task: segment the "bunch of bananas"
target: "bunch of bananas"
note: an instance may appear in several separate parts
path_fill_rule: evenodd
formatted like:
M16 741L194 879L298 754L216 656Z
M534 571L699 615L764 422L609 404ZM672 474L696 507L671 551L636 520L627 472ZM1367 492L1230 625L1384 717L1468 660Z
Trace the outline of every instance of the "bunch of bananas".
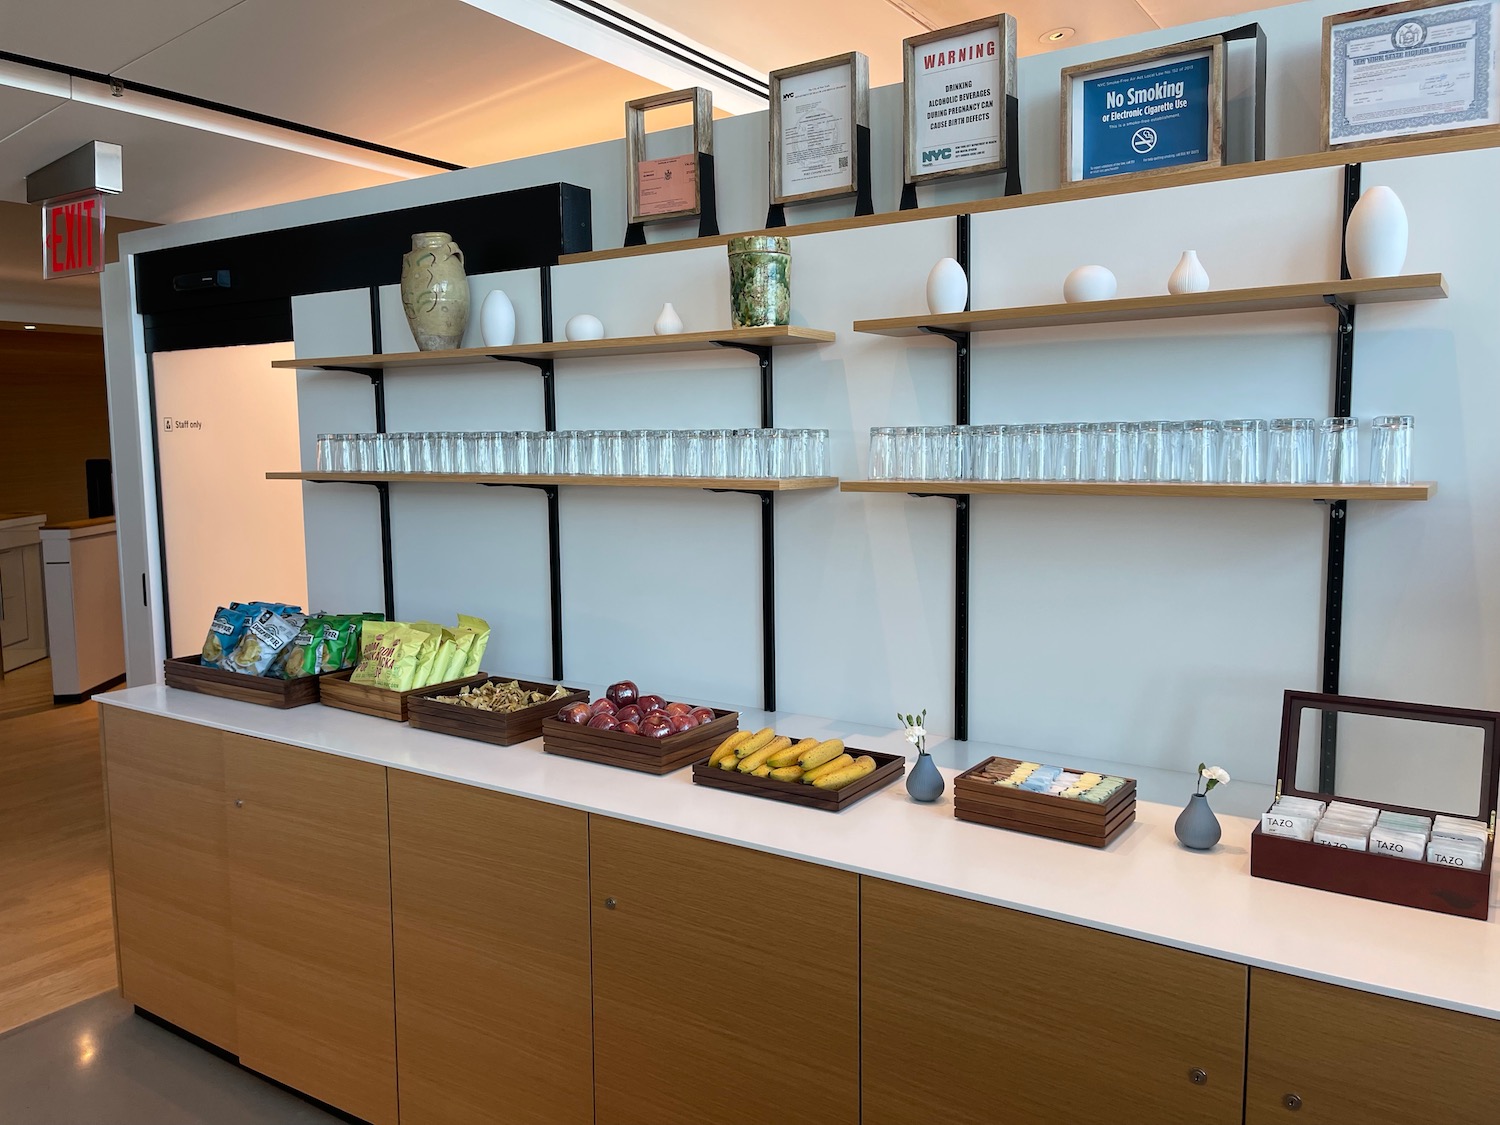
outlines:
M824 740L806 739L796 743L786 736L777 736L773 728L764 728L758 732L738 731L723 741L708 760L710 766L790 783L799 782L827 790L837 790L873 772L877 764L869 755L852 757L839 739Z

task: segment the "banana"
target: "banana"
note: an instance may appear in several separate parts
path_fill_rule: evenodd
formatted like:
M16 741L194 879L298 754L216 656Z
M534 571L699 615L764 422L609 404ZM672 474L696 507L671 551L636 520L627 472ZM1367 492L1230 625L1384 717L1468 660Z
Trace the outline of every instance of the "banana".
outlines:
M751 775L757 777L765 777L769 775L770 771L770 766L763 764L752 771L750 771Z
M737 731L724 740L715 750L709 761L709 765L714 766L718 765L726 755L731 754L737 746L747 741L753 736L751 731Z
M819 743L816 747L804 752L798 759L798 764L805 770L810 770L828 762L840 756L844 751L844 745L840 739L831 739Z
M776 752L766 761L775 769L786 767L794 764L802 753L812 749L818 744L818 740L812 739L805 739Z
M750 754L739 759L738 768L740 772L751 773L755 771L774 754L789 747L791 743L789 738L783 736L774 738L764 746Z
M818 777L814 783L817 787L827 790L837 790L873 772L877 766L872 757L861 755L852 765Z
M735 769L739 762L739 760L732 752L723 758L718 764L718 768L728 771Z
M794 782L802 777L803 771L799 766L793 765L771 769L769 776L779 781Z
M752 737L736 746L734 751L737 757L742 759L757 751L772 741L776 736L773 728L768 727L760 730Z
M841 754L840 756L810 770L805 771L800 779L804 783L814 783L821 777L853 765L854 760L849 754Z

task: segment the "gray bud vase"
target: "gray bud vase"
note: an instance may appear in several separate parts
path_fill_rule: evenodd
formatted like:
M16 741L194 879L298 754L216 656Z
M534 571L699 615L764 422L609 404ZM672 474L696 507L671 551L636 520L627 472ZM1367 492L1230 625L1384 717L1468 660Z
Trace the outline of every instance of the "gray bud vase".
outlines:
M1174 828L1178 840L1184 847L1195 850L1209 850L1219 842L1222 833L1220 825L1204 794L1195 793L1177 819Z
M917 802L930 803L936 801L944 794L945 782L929 753L919 750L919 756L907 777L906 788L911 798Z

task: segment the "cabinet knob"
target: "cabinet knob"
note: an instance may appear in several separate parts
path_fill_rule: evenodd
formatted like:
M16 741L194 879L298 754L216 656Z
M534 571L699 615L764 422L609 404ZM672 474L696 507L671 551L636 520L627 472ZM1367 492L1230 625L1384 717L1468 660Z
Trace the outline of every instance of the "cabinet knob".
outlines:
M606 909L613 910L617 907L617 900L612 897L607 897L604 901L604 905Z
M1286 1109L1294 1111L1300 1109L1302 1105L1302 1099L1296 1093L1288 1093L1282 1098L1282 1102Z
M234 806L237 808L241 808L245 805L243 799L234 799Z
M1205 1085L1208 1080L1208 1076L1205 1070L1195 1067L1188 1072L1188 1076L1191 1082L1196 1085Z

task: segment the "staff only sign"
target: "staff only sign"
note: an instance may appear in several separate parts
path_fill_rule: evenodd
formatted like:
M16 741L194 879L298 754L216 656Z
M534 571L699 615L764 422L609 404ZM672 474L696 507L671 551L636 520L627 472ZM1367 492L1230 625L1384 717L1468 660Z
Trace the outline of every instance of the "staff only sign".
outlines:
M1213 39L1072 68L1063 71L1066 128L1063 161L1067 181L1161 172L1186 165L1222 164L1223 79L1222 41Z

